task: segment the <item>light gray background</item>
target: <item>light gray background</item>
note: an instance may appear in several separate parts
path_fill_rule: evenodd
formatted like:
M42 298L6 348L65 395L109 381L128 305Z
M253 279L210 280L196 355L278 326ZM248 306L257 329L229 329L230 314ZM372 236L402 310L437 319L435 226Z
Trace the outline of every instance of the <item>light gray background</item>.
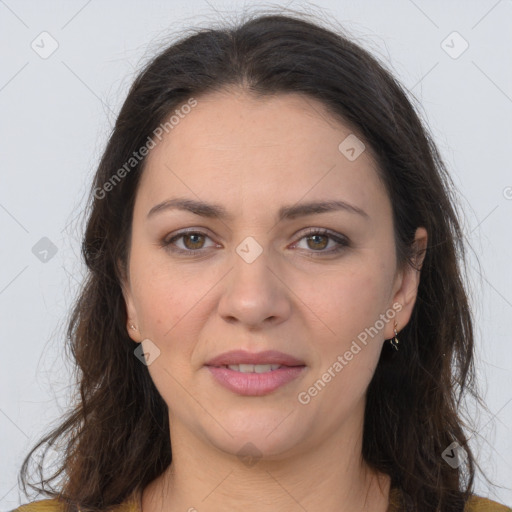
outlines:
M137 68L182 27L210 22L243 9L245 3L195 0L138 2L122 0L42 1L0 0L0 33L2 64L0 72L1 146L0 226L1 230L0 299L2 343L0 401L0 510L8 510L27 500L18 491L17 474L24 455L50 424L55 425L70 397L72 380L63 347L65 319L83 272L79 257L80 219L74 218L84 206L84 197L110 129ZM511 233L512 203L511 143L512 93L512 4L510 0L357 2L324 0L317 3L327 18L336 18L362 44L380 56L422 103L421 113L431 129L458 188L465 213L464 231L482 265L469 255L478 353L476 362L484 397L491 413L478 412L478 430L471 442L484 469L495 484L508 488L490 487L482 478L477 481L477 491L512 506L512 359L510 354L512 322ZM448 55L440 44L455 30L469 43L469 48L457 58ZM41 47L42 31L48 31L60 46L53 54L44 60L31 47L32 40ZM49 237L58 252L44 263L31 250L42 237ZM453 55L461 50L463 41L452 35L447 41ZM290 1L292 9L316 11L313 5Z

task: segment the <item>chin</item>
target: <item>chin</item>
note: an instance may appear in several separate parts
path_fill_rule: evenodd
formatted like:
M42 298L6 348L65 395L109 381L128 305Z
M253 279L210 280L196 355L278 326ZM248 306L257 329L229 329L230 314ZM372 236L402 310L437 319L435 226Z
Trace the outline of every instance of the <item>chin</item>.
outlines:
M242 459L247 458L275 460L283 458L297 449L304 437L309 437L305 422L293 418L293 414L287 415L290 411L283 413L284 409L280 408L267 414L261 411L229 413L222 416L222 429L217 423L213 431L209 430L205 432L206 437L210 443L223 452L236 456Z
M247 433L234 436L233 438L213 439L209 440L214 444L216 448L225 453L237 457L241 462L249 467L261 460L282 460L288 457L297 448L297 444L294 439L289 436L285 438L281 438L277 436L273 439L259 433L253 434Z

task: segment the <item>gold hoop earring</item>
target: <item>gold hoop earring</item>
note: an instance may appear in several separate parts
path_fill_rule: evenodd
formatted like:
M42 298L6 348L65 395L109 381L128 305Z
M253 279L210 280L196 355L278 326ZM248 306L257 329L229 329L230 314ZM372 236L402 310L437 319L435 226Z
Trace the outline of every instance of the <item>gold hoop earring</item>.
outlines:
M396 331L397 324L395 321L394 328L394 336L390 341L391 346L397 351L399 350L398 345L399 345L399 341L397 336L398 334L397 329Z

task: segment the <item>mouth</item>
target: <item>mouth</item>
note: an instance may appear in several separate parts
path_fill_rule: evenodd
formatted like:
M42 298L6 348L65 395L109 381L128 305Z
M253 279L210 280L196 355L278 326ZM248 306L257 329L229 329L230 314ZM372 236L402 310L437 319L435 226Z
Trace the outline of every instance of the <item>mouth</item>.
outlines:
M233 371L244 373L256 373L260 374L268 372L273 371L286 367L285 365L273 364L232 364L228 365L216 366L222 368L226 368Z
M216 382L233 393L245 396L261 396L269 394L284 386L299 377L306 368L305 363L296 357L276 351L268 351L257 353L252 353L240 350L224 353L210 360L205 365Z
M205 366L223 367L236 366L243 368L237 371L254 371L249 367L261 367L269 366L272 368L263 371L277 370L276 366L286 366L290 367L299 366L305 366L305 362L296 357L279 351L269 350L255 353L244 350L235 350L223 353L209 360Z

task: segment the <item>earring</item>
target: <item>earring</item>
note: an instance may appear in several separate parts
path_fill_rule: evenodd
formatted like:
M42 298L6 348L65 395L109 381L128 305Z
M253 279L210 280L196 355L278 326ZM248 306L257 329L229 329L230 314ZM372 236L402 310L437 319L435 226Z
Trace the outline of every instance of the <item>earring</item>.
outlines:
M397 324L395 321L394 328L394 339L393 337L390 341L391 346L397 351L399 350L398 347L399 341L397 337L398 333L396 329L397 325Z
M137 329L133 324L130 324L130 328L134 330L138 330Z

